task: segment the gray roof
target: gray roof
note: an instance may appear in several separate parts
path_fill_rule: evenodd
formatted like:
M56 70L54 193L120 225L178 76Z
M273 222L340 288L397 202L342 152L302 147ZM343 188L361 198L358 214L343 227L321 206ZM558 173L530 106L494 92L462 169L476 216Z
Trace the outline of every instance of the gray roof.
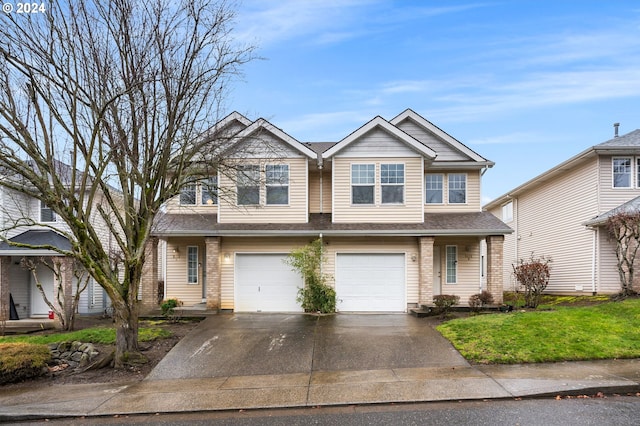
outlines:
M583 223L583 225L590 227L602 226L606 223L609 218L621 212L636 212L640 211L640 196L637 197L622 204L614 208Z
M9 239L9 242L4 241L0 242L0 251L3 251L8 255L19 253L7 253L8 251L17 252L28 255L28 253L39 254L43 250L52 250L56 249L64 251L71 251L71 244L67 238L51 230L28 230ZM19 244L19 246L11 244L8 242ZM27 245L34 248L25 247L21 245Z
M160 236L234 236L287 235L315 235L321 233L329 235L393 235L415 236L462 235L468 236L495 235L510 234L513 230L489 212L472 212L468 213L426 213L424 222L418 223L332 223L331 214L311 214L308 223L217 223L217 214L165 214L158 217L152 234Z
M612 149L619 148L635 148L640 147L640 128L626 134L609 140L599 144L593 147L597 149L600 148Z

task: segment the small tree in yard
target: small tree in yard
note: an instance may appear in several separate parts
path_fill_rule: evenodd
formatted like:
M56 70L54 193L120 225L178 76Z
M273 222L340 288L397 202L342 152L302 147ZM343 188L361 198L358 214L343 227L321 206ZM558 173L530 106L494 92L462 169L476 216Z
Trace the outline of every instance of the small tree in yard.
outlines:
M541 298L544 291L548 285L550 276L550 265L551 259L543 257L534 257L532 254L529 260L520 259L517 265L512 265L513 270L517 281L523 286L524 292L525 306L532 308L536 308L539 304Z
M327 276L322 273L323 253L323 244L321 239L318 239L305 246L292 251L287 258L285 262L302 275L305 283L304 287L299 289L298 294L298 301L306 312L311 312L330 313L335 312L336 306L336 294L334 289L326 284Z
M633 287L635 269L634 267L636 256L640 247L640 211L622 211L611 216L607 219L606 228L610 237L614 239L616 243L615 253L616 253L618 271L620 279L621 289L620 296L624 298L637 293Z

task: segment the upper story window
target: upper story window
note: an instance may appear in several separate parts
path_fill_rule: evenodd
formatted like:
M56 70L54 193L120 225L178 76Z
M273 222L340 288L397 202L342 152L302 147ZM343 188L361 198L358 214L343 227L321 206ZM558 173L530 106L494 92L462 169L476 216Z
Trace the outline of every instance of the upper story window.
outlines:
M448 175L448 202L451 204L462 204L466 203L466 174L457 173L453 173Z
M443 174L427 174L425 178L425 186L426 192L425 199L427 204L443 204Z
M506 204L502 206L502 220L505 222L509 222L513 220L513 202L511 201Z
M374 204L375 171L375 164L352 164L351 169L352 204Z
M188 184L183 186L180 192L180 205L196 205L196 184Z
M237 192L237 205L258 205L260 202L260 169L258 165L243 165L238 167L236 178Z
M612 158L613 180L613 188L631 188L631 179L632 175L631 166L631 158Z
M381 164L381 174L380 178L381 184L381 200L382 204L402 204L404 201L404 164Z
M217 176L213 176L201 182L201 203L204 205L218 205L218 181Z
M56 217L55 212L42 201L40 201L40 221L43 222L54 222L56 221Z
M266 176L266 205L286 205L289 201L289 165L267 165L265 170Z

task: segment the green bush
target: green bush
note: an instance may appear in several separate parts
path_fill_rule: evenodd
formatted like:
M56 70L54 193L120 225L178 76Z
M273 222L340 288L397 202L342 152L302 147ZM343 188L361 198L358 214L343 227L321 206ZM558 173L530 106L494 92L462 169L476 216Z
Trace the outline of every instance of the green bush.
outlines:
M470 296L468 303L470 307L472 312L479 312L485 305L492 304L494 301L493 297L491 293L485 290L480 293Z
M299 289L297 300L306 312L310 312L331 313L336 311L336 294L333 288L323 283L311 282L304 287Z
M443 318L447 316L450 311L452 307L458 303L460 299L460 297L456 295L449 295L444 294L440 295L433 296L434 303L439 312Z
M161 306L162 315L167 318L173 321L177 321L179 319L179 315L176 314L175 308L183 304L178 299L172 298L174 299L168 299L163 302Z
M321 272L323 259L323 244L321 239L317 239L309 244L291 252L285 261L294 270L300 273L306 285L298 290L297 300L306 312L333 313L336 309L336 294L334 289L330 286L326 284L327 276Z
M0 384L16 382L43 375L46 371L47 363L51 358L51 354L47 345L16 342L18 343L4 343L0 344Z

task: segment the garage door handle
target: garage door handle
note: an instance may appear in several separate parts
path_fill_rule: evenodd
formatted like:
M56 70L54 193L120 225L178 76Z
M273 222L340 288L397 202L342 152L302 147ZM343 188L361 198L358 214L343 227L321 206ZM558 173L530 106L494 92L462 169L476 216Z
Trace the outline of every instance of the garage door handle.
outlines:
M258 292L262 291L260 290L260 286L258 286Z

